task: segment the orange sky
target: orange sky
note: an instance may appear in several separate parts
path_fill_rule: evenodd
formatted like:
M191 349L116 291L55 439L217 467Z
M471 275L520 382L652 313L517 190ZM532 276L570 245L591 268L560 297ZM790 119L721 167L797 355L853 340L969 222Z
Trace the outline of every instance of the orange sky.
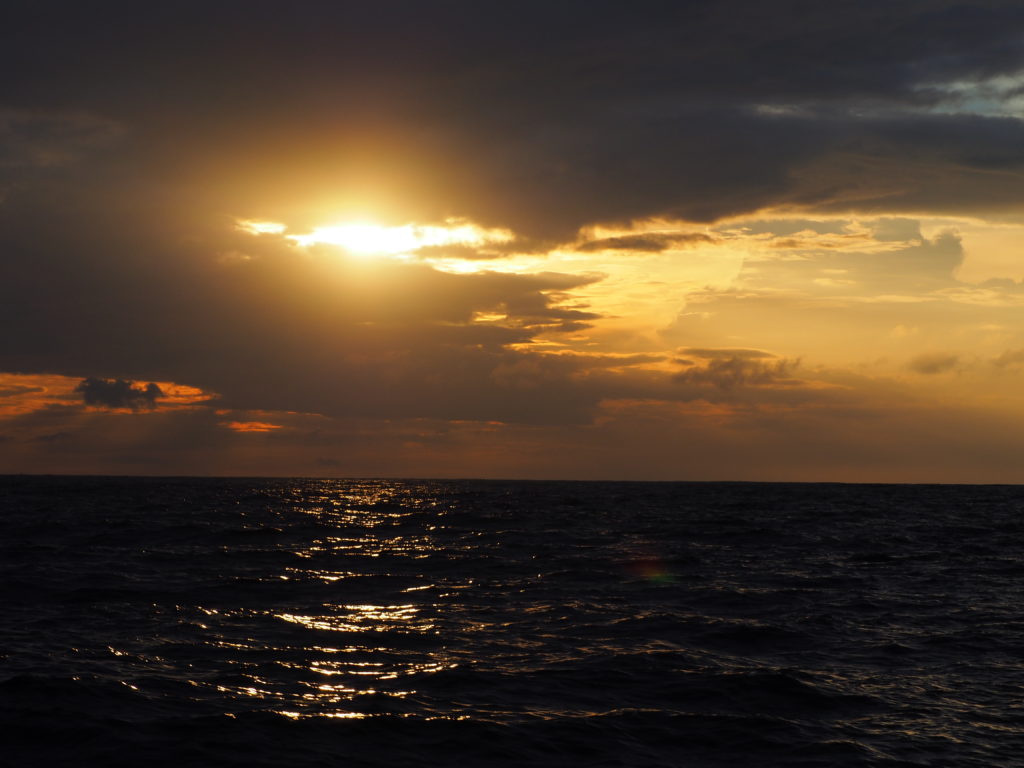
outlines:
M430 14L410 3L395 15L362 8L349 17L325 3L281 18L256 3L251 18L199 27L189 2L177 15L136 10L95 50L76 30L99 22L73 12L56 25L25 8L21 36L1 54L5 70L29 73L0 90L0 472L930 482L1024 482L1016 457L1024 450L1024 215L1024 104L1020 14L999 4L975 10L978 35L957 33L958 3L806 10L797 29L738 1L640 14L596 3L582 25L577 5L490 19L467 7Z

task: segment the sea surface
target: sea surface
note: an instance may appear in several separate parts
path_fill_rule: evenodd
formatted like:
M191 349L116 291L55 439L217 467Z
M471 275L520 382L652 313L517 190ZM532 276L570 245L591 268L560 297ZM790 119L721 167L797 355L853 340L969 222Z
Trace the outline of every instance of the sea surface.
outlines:
M0 764L15 766L687 766L979 766L1024 766L1024 487L770 484L0 477Z

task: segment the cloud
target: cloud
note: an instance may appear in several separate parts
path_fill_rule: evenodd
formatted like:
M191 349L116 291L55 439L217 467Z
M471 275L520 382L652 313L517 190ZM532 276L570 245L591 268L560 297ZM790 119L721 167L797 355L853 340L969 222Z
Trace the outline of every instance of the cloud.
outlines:
M103 410L57 407L5 422L0 460L9 471L37 471L42 464L55 472L131 472L153 474L293 475L328 474L347 476L522 477L660 480L670 479L821 480L900 482L1001 482L1022 477L1019 458L1024 442L1021 417L975 407L921 398L897 382L874 381L847 375L847 387L820 391L818 399L802 403L762 401L754 408L736 392L726 402L616 399L603 403L599 418L588 423L537 425L421 419L326 418L294 413L259 414L284 428L265 432L236 432L219 425L224 418L250 419L245 413L217 414L210 409L191 411L145 411L129 417ZM62 433L60 440L37 439Z
M932 375L947 372L955 368L960 360L959 355L939 352L934 353L928 353L917 356L908 363L908 367L915 372L926 375Z
M775 356L753 350L691 350L683 352L707 359L706 365L689 367L673 376L674 381L685 384L708 385L727 391L750 387L781 387L803 384L792 377L800 361L786 359L764 360ZM679 362L687 366L691 365L690 361L684 359Z
M1024 349L1013 349L1005 351L992 360L993 364L1000 368L1015 368L1024 363Z
M331 246L303 249L271 236L254 237L234 231L230 221L213 218L159 220L162 212L143 209L143 217L123 219L98 196L80 207L48 209L45 216L24 196L0 211L13 257L0 263L0 319L23 329L0 344L0 370L46 371L95 378L114 376L160 382L175 381L219 394L225 407L310 412L342 416L353 414L527 420L581 418L594 407L594 397L576 398L568 382L550 390L550 403L510 396L490 375L499 364L531 355L508 347L584 330L600 317L574 294L601 279L601 275L552 272L515 273L488 271L455 275L416 261L359 259ZM223 263L216 255L230 249L250 258Z
M243 422L237 421L228 421L226 422L221 422L221 425L236 432L251 433L264 433L283 428L283 426L267 422L253 421L247 421Z
M661 330L666 342L727 348L737 344L831 365L851 365L853 360L881 375L899 376L909 370L921 373L963 372L961 362L985 355L998 367L1013 366L1012 349L1020 344L1021 286L1016 280L987 279L976 283L961 278L962 268L971 268L970 258L985 258L990 241L976 237L976 223L955 221L883 217L879 219L837 219L821 222L822 237L856 235L856 241L840 248L816 246L806 220L757 220L752 226L742 219L721 228L729 248L746 248L747 255L732 286L692 290L676 319ZM771 244L795 231L806 240L797 250L771 250ZM1011 226L990 229L1011 246L1018 230ZM940 354L921 354L934 349L945 350ZM992 381L974 386L993 388ZM944 357L959 358L952 366ZM963 231L953 231L950 225L963 226Z
M506 257L510 254L505 250L482 248L465 244L450 244L444 245L423 246L414 251L418 257L428 259L453 259L476 260L491 260Z
M670 248L691 247L706 244L710 245L718 242L715 238L703 233L646 233L587 241L577 246L576 250L580 252L590 252L606 250L649 252L661 252Z
M46 391L44 387L37 386L16 385L12 386L0 386L0 398L6 398L17 397L23 395L41 393Z
M774 4L770 15L755 0L725 0L697 5L654 4L641 13L614 4L525 2L503 13L465 0L434 9L412 2L388 3L389 11L317 3L315 11L280 14L268 3L252 3L242 21L228 5L177 3L175 12L121 8L116 32L74 4L65 5L60 26L28 5L13 10L0 60L10 101L37 111L49 104L90 103L96 112L138 131L131 153L170 183L193 186L197 169L207 182L202 193L223 210L322 207L320 200L359 194L390 201L400 219L437 220L449 212L511 227L521 234L568 239L584 224L670 214L701 222L777 205L896 211L1018 204L1023 194L1012 170L1020 168L1024 128L1016 118L939 111L950 92L933 84L1016 76L1024 64L1020 36L1024 14L1014 3L865 2L815 10L795 0ZM88 43L102 28L106 35L102 57ZM183 42L190 50L190 68L175 67Z
M810 240L805 243L782 243L786 249L799 249L799 258L751 257L746 260L738 281L747 288L765 290L782 288L807 292L820 293L831 288L833 292L872 294L918 293L957 285L953 274L963 261L964 253L961 238L953 231L942 232L930 239L922 237L917 222L911 222L912 229L899 229L899 237L880 226L869 240L861 240L859 248L845 249L823 248Z
M114 121L85 113L0 108L0 174L9 178L17 172L32 169L58 168L74 162L90 152L110 144L122 135L123 129Z
M712 360L750 360L775 358L773 354L762 350L733 348L684 348L677 350L679 354Z
M133 382L117 379L86 378L79 384L75 391L80 392L86 405L115 409L128 408L135 410L147 410L156 408L156 400L164 395L159 385L152 383L136 387Z
M50 443L69 440L73 437L73 433L64 431L52 433L42 434L32 438L32 442L46 443Z

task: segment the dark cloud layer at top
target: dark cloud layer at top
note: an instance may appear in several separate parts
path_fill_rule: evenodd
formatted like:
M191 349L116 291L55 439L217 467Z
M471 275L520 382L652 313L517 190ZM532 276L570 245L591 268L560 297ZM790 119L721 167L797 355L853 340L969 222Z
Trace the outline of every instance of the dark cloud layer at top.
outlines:
M567 238L583 223L665 214L703 221L779 203L896 210L971 204L962 192L975 173L1021 168L1024 132L1018 119L935 112L945 97L941 84L1016 72L1024 62L1024 10L1019 3L940 0L838 2L720 0L712 2L417 3L308 2L288 9L275 2L184 2L161 6L132 3L17 3L7 6L0 60L0 100L17 108L97 114L132 128L122 171L161 175L174 184L205 184L201 194L222 207L265 209L288 207L274 196L292 199L297 209L347 183L364 183L392 201L394 217L428 219L456 213L535 236ZM973 183L970 196L987 205L1010 205L1024 198L1018 179Z
M430 83L439 76L461 76L460 92L476 82L481 90L497 79L506 85L504 101L553 104L572 94L575 101L595 102L616 94L665 93L733 98L771 94L793 100L837 100L852 95L903 98L921 81L996 73L1019 65L1022 9L1013 1L911 0L863 0L823 4L800 0L786 0L768 5L750 0L703 2L648 1L629 5L598 0L566 0L556 3L528 0L508 6L458 0L426 4L408 0L375 3L311 2L288 8L273 0L238 2L184 0L168 6L142 6L133 2L99 2L87 7L75 2L13 2L5 7L6 62L35 65L11 86L18 94L42 98L31 86L41 78L55 84L58 99L74 92L68 68L83 76L81 96L119 101L136 82L176 86L166 94L157 88L134 94L145 104L190 93L197 101L227 97L237 104L282 95L298 100L326 81L354 90L367 80L375 87L402 82ZM245 88L240 76L259 75ZM446 90L436 82L427 97ZM642 59L629 57L641 49L649 54Z

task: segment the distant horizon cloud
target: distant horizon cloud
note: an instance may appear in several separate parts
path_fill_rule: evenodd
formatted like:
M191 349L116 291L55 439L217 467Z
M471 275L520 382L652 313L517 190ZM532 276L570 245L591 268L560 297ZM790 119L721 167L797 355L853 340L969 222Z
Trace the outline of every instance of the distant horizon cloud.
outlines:
M152 382L143 385L120 379L104 379L91 377L82 380L75 390L82 395L83 402L87 405L109 408L127 408L135 410L155 409L157 400L165 395L158 384Z

